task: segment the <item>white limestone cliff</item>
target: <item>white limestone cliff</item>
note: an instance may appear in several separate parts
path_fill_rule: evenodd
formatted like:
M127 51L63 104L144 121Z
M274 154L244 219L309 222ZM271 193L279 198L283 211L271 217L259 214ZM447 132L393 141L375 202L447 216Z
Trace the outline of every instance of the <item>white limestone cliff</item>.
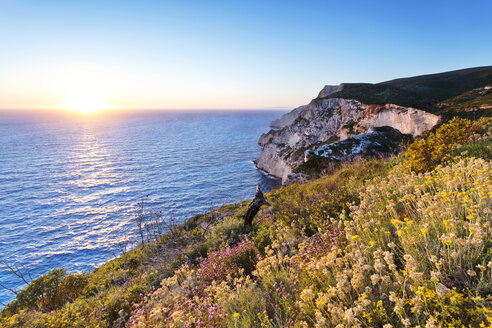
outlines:
M291 124L292 124L299 115L299 113L303 111L308 105L302 105L283 115L278 119L271 122L270 127L275 129L279 129ZM344 83L337 85L325 85L323 89L318 94L317 98L323 98L328 96L332 94L344 90Z
M338 91L343 85L337 86L325 86L317 98L313 100L307 105L299 107L271 123L279 130L270 130L267 134L262 134L258 142L262 149L261 155L256 161L257 167L272 175L286 180L287 175L291 174L293 169L303 161L305 151L320 145L342 140L348 137L365 133L372 127L390 126L404 134L410 134L415 137L432 128L439 122L440 117L418 109L391 104L379 105L368 105L352 99L332 98L321 98Z
M270 123L270 127L275 129L279 129L284 127L293 123L298 116L301 111L303 111L306 106L304 105L299 107L298 107L287 113L283 115L278 119L275 120Z

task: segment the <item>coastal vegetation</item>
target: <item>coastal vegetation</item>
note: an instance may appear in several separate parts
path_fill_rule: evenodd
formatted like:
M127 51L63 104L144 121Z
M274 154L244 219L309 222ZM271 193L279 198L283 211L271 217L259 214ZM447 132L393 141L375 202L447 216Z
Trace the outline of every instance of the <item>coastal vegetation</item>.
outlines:
M294 184L265 194L268 204L257 215L252 225L245 227L242 219L249 202L226 205L202 215L195 216L182 225L171 224L166 232L159 235L141 230L143 243L88 274L67 274L63 269L55 270L32 281L0 314L0 327L386 327L492 327L492 253L491 249L492 189L491 176L492 118L475 119L454 118L420 139L413 141L404 153L393 157L362 159L341 165L327 175L305 184ZM140 223L143 227L151 223L141 219L147 216L142 213Z

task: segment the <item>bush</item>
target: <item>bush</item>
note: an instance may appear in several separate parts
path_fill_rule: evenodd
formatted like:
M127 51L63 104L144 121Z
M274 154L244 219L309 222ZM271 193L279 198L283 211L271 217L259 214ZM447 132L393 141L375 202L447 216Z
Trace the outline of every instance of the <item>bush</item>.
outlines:
M417 173L425 172L440 164L442 159L447 156L452 149L458 144L466 140L472 134L472 121L455 117L446 124L438 128L436 132L430 134L427 138L416 140L410 145L405 155L405 159L407 168Z
M87 284L87 276L83 274L74 274L66 275L66 270L62 269L55 269L46 274L41 276L34 280L24 289L19 292L14 303L15 307L23 309L32 309L44 312L51 311L59 308L68 302L72 302L81 295Z
M492 139L487 141L475 141L464 145L454 150L453 150L451 159L448 161L451 161L458 156L467 157L481 158L488 161L492 160Z
M254 237L253 235L253 241L256 247L261 255L264 255L265 251L266 248L272 244L272 241L271 232L268 225L262 225L258 231Z
M328 217L335 216L342 210L348 210L348 202L356 201L357 197L356 193L337 179L328 178L319 180L307 185L298 185L296 184L271 193L270 197L273 201L273 208L276 218L287 226L291 227L299 233L309 236L314 234L321 227Z

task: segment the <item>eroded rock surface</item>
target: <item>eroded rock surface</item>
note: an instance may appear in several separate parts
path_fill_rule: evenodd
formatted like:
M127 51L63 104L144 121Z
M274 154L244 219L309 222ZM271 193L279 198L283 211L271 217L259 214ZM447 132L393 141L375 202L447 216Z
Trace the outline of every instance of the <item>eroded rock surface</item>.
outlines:
M257 167L269 173L285 180L295 167L303 162L305 151L314 149L322 145L342 140L352 136L367 133L370 128L388 126L396 129L403 134L409 134L415 137L432 128L439 122L439 116L414 108L390 104L374 105L364 104L356 100L337 98L322 98L338 90L341 86L326 86L320 93L320 97L313 100L307 105L299 107L285 115L272 125L278 128L278 130L271 130L260 137L259 144L262 148L261 156L256 160Z

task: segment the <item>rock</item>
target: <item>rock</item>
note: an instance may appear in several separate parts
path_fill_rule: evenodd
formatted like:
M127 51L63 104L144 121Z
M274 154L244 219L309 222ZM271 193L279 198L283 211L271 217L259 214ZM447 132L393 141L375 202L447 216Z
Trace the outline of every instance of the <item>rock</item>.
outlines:
M296 108L295 112L290 115L286 114L273 125L281 127L277 130L271 130L261 136L258 142L262 149L260 156L256 161L257 167L274 176L281 178L285 181L294 168L303 162L305 151L326 144L342 140L351 136L368 133L369 129L375 127L388 126L398 130L404 134L409 134L415 137L432 128L439 122L440 117L418 109L390 104L377 105L373 104L369 105L352 99L332 98L316 98L307 105ZM319 94L324 95L334 90L334 86L326 86Z
M284 127L293 123L298 116L301 111L307 106L304 105L299 107L298 107L287 113L283 115L278 119L275 120L270 123L270 127L272 128L279 129Z
M290 173L292 174L288 174L285 180L283 183L284 186L290 185L296 183L303 184L308 182L311 181L311 176L307 175L309 174L299 173Z
M405 107L392 104L388 104L383 106L373 105L367 105L367 116L363 118L358 124L359 128L365 128L383 126L390 126L398 130L404 134L409 134L415 137L432 128L439 122L440 117L421 110L409 107Z
M345 89L345 85L346 84L342 83L338 85L325 85L321 91L319 93L317 98L322 98L327 97L337 92L343 91Z
M302 105L283 115L278 119L271 122L270 127L275 129L279 129L291 124L296 120L299 115L308 105ZM318 94L317 98L323 98L328 96L337 92L343 91L346 85L342 83L338 85L325 85L323 89Z
M436 290L437 294L440 296L444 296L452 292L451 291L451 290L441 283L437 283Z

